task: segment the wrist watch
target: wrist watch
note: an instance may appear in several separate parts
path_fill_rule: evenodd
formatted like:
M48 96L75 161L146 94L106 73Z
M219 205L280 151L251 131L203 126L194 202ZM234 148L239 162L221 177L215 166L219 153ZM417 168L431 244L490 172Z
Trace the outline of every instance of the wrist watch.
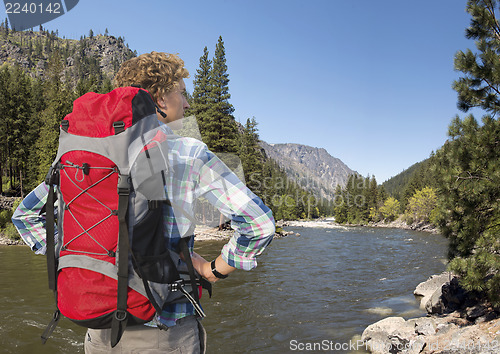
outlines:
M228 275L224 275L220 273L216 270L215 261L214 259L211 263L211 269L214 276L220 279L224 279L228 277Z

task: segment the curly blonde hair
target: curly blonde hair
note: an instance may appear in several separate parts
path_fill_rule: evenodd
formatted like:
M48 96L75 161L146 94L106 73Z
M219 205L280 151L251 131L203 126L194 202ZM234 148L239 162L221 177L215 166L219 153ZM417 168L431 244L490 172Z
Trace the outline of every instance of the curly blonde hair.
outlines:
M137 85L149 91L155 101L157 101L166 94L170 92L178 86L181 79L189 77L189 72L184 67L184 61L174 54L153 51L153 52L140 55L127 61L122 64L114 79L114 87L120 87Z

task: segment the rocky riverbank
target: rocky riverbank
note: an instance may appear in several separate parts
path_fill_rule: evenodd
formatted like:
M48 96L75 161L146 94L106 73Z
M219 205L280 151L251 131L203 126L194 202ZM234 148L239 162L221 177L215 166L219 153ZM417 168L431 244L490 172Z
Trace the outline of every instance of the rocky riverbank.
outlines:
M363 227L371 227L394 228L426 232L436 234L440 233L436 227L431 224L423 222L415 223L408 225L403 219L403 217L401 217L396 220L389 222L383 221L377 222L373 222L366 224L338 224L332 219L303 220L287 221L283 222L285 226L300 227L308 227L331 228Z
M220 240L227 240L233 235L234 231L230 228L221 230L211 227L197 225L195 231L195 236L197 241ZM281 220L276 223L276 232L274 238L280 238L285 237L291 235L300 236L300 234L292 231L287 231L282 228L288 226L292 226L288 224L290 223Z
M0 210L4 210L4 209L8 210L12 209L13 206L16 200L21 198L15 197L0 196Z
M13 240L7 237L3 234L0 231L0 245L24 245L24 243L20 240Z
M369 350L373 353L496 353L500 352L500 312L489 304L481 294L471 293L461 288L455 275L446 272L440 275L432 276L426 281L418 285L414 294L421 299L421 307L427 311L428 316L406 320L401 317L388 317L367 327L362 334L362 339Z
M374 223L370 223L366 226L374 227L395 228L412 230L419 231L427 232L435 234L439 234L439 230L433 225L429 223L423 222L419 222L413 223L409 225L404 221L402 216L396 220L389 222L382 221Z

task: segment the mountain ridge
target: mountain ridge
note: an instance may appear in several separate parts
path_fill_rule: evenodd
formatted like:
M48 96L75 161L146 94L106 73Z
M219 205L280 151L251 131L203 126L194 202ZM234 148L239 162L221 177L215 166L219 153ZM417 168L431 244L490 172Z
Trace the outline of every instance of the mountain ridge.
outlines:
M344 186L347 182L350 175L358 173L349 168L344 162L328 153L327 149L294 143L268 143L261 140L260 145L264 150L267 156L276 161L289 177L301 186L313 192L316 196L328 199L332 199L337 185Z

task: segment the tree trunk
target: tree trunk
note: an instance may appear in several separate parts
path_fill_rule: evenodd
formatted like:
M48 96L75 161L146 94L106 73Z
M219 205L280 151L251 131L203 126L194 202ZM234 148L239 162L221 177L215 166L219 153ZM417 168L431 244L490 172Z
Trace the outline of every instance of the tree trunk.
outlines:
M20 188L21 198L24 198L23 187L23 179L22 168L19 168L19 174L20 184Z
M9 165L9 169L10 185L10 189L13 189L14 181L13 182L13 177L14 173L13 172L12 161L10 161Z
M3 169L1 157L0 159L0 195L3 195Z

